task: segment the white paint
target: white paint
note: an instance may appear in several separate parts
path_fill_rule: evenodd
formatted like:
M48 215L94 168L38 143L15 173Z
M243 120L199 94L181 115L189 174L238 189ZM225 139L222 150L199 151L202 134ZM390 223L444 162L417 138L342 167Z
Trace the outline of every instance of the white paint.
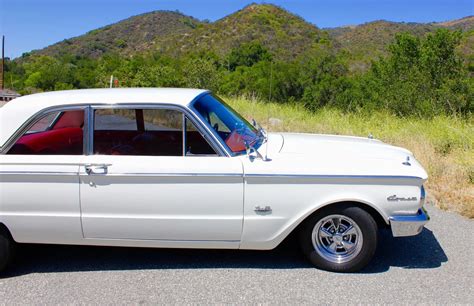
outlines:
M93 156L50 156L0 155L0 222L6 225L17 242L162 247L270 249L276 246L311 213L324 206L343 201L355 201L373 207L388 224L390 215L414 215L421 206L421 201L389 202L386 198L394 194L403 198L420 197L420 187L427 178L426 172L409 151L366 138L322 135L271 133L268 139L268 161L248 156L222 157L196 157ZM55 105L85 103L161 103L178 104L185 107L203 90L153 89L114 89L75 91L34 95L14 100L2 108L2 128L7 124L8 129L1 131L0 142L4 142L23 122L41 109ZM97 173L87 174L84 167L88 164L108 164L105 174L95 167ZM255 206L271 206L271 213L255 212ZM412 166L402 165L408 155ZM266 149L264 144L259 150L264 154Z

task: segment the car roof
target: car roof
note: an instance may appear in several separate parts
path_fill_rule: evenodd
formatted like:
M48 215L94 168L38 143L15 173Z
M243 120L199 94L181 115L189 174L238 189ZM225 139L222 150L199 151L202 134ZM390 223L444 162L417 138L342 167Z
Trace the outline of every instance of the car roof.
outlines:
M166 104L188 106L196 97L209 91L201 89L161 88L112 88L110 89L88 89L72 90L48 92L29 95L14 99L9 102L4 106L0 108L0 147L4 145L12 135L24 122L43 109L58 106L84 104L141 104L145 103L150 104Z

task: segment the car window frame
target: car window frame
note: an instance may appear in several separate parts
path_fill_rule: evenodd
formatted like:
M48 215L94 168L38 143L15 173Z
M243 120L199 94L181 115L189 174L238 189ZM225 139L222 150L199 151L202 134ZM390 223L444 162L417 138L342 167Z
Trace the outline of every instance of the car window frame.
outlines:
M70 155L68 156L82 156L86 155L87 147L87 143L89 131L88 132L89 126L87 119L88 119L88 105L81 104L77 105L59 105L43 109L32 116L21 125L10 137L2 148L0 154L7 155L8 153L17 141L39 120L51 113L58 112L73 111L84 110L83 136L83 150L82 154L78 154ZM56 156L54 155L42 155L32 154L28 156Z
M195 98L193 100L189 105L190 110L194 113L204 127L205 127L215 140L223 149L226 153L227 156L232 157L236 157L248 155L246 151L236 152L232 151L231 149L212 127L206 119L199 112L194 106L197 101L206 95L210 95L214 98L221 99L212 93L213 92L208 91L199 95ZM243 115L237 114L241 116Z
M223 148L217 144L218 140L213 137L209 137L210 132L203 128L203 123L195 117L197 116L187 108L176 104L154 103L118 103L114 104L90 104L87 112L88 132L88 137L86 155L95 155L93 151L94 143L94 138L95 110L100 109L156 109L175 110L181 112L182 118L182 122L181 132L183 133L182 146L182 155L176 156L174 157L190 157L199 156L204 157L208 156L221 157L225 157L229 156L228 152ZM216 153L215 155L199 154L201 155L186 155L186 120L189 120L196 128L204 139ZM160 157L159 155L152 157Z
M218 136L214 134L212 129L208 127L203 119L197 115L195 110L191 107L193 103L201 97L211 92L205 92L195 97L187 106L168 103L129 103L131 102L109 104L103 103L83 103L63 105L57 105L45 108L39 111L26 120L8 139L0 149L0 155L7 155L11 148L25 132L29 130L40 118L52 112L74 110L84 110L83 147L83 156L93 155L92 149L93 131L91 127L93 123L93 108L110 107L147 108L154 108L158 107L171 108L175 108L184 113L187 117L195 126L204 138L215 151L219 157L231 157L235 156L230 150L225 143L220 140Z

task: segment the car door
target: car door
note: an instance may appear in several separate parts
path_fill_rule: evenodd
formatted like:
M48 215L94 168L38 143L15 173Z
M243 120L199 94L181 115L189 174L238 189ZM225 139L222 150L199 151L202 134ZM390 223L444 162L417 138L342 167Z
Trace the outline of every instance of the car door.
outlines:
M151 240L196 241L220 241L235 242L237 246L242 233L243 187L243 172L240 160L217 155L214 149L201 134L202 132L181 110L168 106L142 107L115 106L111 108L94 108L92 120L93 124L91 155L84 157L84 165L80 170L80 189L83 233L86 238Z
M80 163L83 158L84 112L84 107L68 107L64 109L51 110L37 116L27 128L10 144L6 154L0 155L0 200L1 210L0 221L8 225L16 242L65 243L74 243L83 240L80 218L79 191L79 178L78 174Z

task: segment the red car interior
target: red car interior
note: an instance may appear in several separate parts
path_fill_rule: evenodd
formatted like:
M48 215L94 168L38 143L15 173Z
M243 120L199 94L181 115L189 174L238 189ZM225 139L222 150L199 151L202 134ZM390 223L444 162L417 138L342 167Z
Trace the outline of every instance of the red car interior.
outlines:
M182 156L182 131L94 131L94 154L121 155L137 155L160 156ZM187 153L194 154L215 154L214 151L198 132L192 131L187 132Z
M182 156L183 136L182 131L144 131L144 123L142 122L140 130L104 130L94 131L94 154L119 155L176 156ZM44 131L27 133L20 138L10 150L7 154L26 154L75 155L83 155L83 122L84 114L82 110L80 111L71 111L63 112L56 120L53 125ZM186 136L187 154L215 154L215 152L198 131L187 131Z
M71 111L63 112L55 123L53 127L54 130L69 127L82 127L84 122L84 113L81 109L77 111Z
M10 150L7 154L21 154L25 155L32 154L39 155L43 154L58 155L79 155L83 154L83 131L84 113L81 109L77 111L67 111L61 113L51 127L43 131L30 133L27 133L20 138Z
M83 130L79 127L71 127L67 128L55 129L25 135L20 138L10 150L7 154L35 154L39 155L43 154L58 155L79 155L83 154Z
M244 139L244 137L238 133L235 129L225 140L225 142L231 150L233 152L238 152L245 151L246 149Z

